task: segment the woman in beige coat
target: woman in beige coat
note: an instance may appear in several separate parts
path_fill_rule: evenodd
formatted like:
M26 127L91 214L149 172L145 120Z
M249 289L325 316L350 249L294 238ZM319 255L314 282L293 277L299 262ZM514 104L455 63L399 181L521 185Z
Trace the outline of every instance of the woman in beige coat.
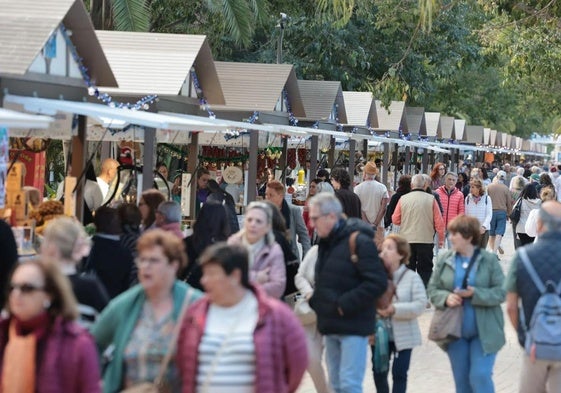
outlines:
M407 392L407 376L413 347L421 345L422 341L420 329L417 319L423 312L427 302L427 298L424 285L419 275L415 272L407 268L410 254L410 247L406 239L396 234L389 234L382 244L380 256L388 272L392 273L393 281L396 286L396 294L391 305L385 309L377 311L379 317L383 318L389 334L389 349L393 356L392 374L393 382L392 393L398 393ZM375 372L375 346L372 346L372 355L373 373L377 393L389 393L388 380L388 372Z

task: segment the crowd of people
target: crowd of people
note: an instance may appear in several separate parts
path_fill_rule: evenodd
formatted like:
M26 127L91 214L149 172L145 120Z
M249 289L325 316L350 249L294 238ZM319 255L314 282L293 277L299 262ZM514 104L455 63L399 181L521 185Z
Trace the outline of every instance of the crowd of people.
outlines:
M379 164L365 163L360 184L354 184L347 169L321 170L312 182L304 208L288 203L284 184L271 177L260 186L264 200L249 203L239 224L228 193L203 168L197 172L197 217L190 236L184 237L180 204L155 189L142 192L138 205L99 206L92 217L97 231L90 239L79 222L69 217L56 218L47 225L38 257L5 271L6 312L0 322L1 392L132 392L147 384L162 392L295 392L307 369L318 393L362 393L369 348L372 361L372 377L378 392L390 392L389 374L393 393L406 392L413 349L423 341L417 319L427 308L461 310L461 335L437 343L448 355L457 392L494 392L492 373L498 351L505 343L502 304L506 298L508 315L524 346L534 322L533 313L540 296L540 286L531 284L536 276L557 285L561 280L560 250L561 216L559 167L463 167L460 174L448 170L443 163L436 163L429 174L401 175L395 193L380 181ZM552 392L561 390L561 352L558 359L544 358L531 347L524 358L523 376L536 384L521 383L520 392L534 392L538 382ZM506 228L509 221L515 235L516 254L505 278L500 262ZM538 273L529 273L526 263L532 264ZM116 168L106 165L110 176Z

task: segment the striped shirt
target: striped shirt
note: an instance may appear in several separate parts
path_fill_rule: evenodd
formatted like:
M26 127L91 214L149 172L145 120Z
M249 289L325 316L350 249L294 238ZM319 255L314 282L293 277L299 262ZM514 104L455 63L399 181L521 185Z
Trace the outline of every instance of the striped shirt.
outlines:
M251 291L247 291L245 295L239 303L231 307L222 307L215 305L211 305L208 312L205 330L198 349L198 355L199 365L197 373L197 392L202 392L205 386L204 393L253 393L255 389L255 364L256 360L253 336L258 317L258 305L256 297Z

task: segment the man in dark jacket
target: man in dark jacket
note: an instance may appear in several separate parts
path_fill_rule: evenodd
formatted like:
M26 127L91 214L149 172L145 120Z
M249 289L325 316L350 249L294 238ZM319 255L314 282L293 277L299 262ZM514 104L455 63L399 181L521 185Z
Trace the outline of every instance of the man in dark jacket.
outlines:
M373 241L374 232L370 226L357 219L342 220L342 207L337 197L328 193L320 193L311 199L309 205L309 218L312 225L316 229L319 239L318 259L315 268L315 289L309 301L312 308L316 311L319 331L325 336L327 364L330 382L335 393L361 393L366 364L368 336L374 333L375 325L375 312L374 301L385 291L387 284L387 277ZM360 232L356 239L356 251L359 260L353 263L350 258L349 236L356 231Z
M537 224L538 240L534 243L524 247L527 254L528 260L536 272L538 280L544 283L552 283L556 288L561 282L561 249L559 245L559 238L561 234L561 203L554 201L546 201L540 207ZM525 346L530 324L535 307L541 295L539 290L521 260L520 251L518 251L513 258L504 286L507 292L506 302L508 315L512 325L518 333L520 344ZM527 352L523 355L520 379L519 392L524 393L549 391L554 392L561 392L561 361L542 359L537 351L531 356ZM559 348L557 354L561 357L561 348ZM523 311L524 318L519 314Z

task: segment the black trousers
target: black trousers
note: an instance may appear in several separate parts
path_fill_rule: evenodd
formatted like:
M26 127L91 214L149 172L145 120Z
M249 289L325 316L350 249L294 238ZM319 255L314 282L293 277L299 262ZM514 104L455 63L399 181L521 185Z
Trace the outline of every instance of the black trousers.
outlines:
M426 288L431 276L433 268L433 251L434 243L410 243L411 252L411 256L408 267L412 270L417 272L420 276Z

